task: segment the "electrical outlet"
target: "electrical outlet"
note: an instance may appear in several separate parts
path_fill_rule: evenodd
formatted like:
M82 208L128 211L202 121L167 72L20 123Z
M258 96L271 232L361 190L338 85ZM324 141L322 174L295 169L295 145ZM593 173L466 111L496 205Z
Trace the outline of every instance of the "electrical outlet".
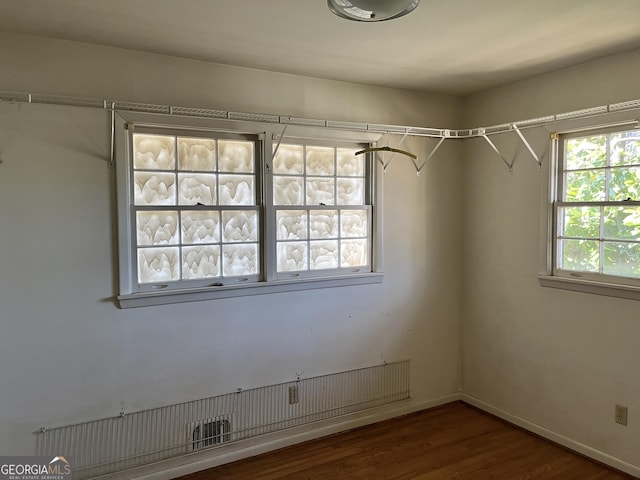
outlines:
M289 397L289 405L296 404L299 402L298 389L298 385L293 385L288 388Z
M628 407L619 405L615 405L615 422L622 425L627 426L628 422Z

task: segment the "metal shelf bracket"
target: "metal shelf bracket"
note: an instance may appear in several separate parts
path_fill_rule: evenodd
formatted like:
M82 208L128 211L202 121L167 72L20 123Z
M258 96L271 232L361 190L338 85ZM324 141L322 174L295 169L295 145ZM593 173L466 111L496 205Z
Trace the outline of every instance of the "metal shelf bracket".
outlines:
M440 147L444 142L451 135L450 130L444 130L443 135L435 146L421 165L418 167L417 163L414 160L414 165L417 171L417 176L421 176L421 172L426 165Z
M478 135L484 139L494 151L502 160L509 169L510 173L514 172L513 171L513 166L515 162L515 157L511 163L507 161L505 157L501 154L499 150L496 146L486 134L486 129L482 128L478 128Z
M512 130L515 131L518 136L527 149L530 154L536 162L538 164L538 168L541 169L542 165L541 160L533 149L516 124L512 124L511 127Z

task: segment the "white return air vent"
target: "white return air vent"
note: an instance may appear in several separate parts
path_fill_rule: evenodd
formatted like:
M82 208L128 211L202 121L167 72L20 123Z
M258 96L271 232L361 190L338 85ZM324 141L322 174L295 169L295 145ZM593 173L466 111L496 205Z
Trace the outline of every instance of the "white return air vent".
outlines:
M211 447L230 441L231 437L231 423L228 417L218 417L189 423L187 429L189 446L188 451L196 451Z

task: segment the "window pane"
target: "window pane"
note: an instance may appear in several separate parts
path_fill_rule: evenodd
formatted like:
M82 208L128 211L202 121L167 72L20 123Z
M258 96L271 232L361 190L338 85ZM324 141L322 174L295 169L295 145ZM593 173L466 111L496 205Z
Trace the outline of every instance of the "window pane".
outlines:
M562 254L559 267L566 270L581 271L586 271L599 272L599 242L595 240L560 240L561 250Z
M364 178L337 178L337 194L338 198L337 205L360 205L364 204Z
M628 199L635 200L640 200L640 167L633 167L629 168L615 168L611 169L610 191L609 190L610 200L620 201Z
M604 235L606 239L621 240L633 240L640 239L640 207L606 207L604 210Z
M142 248L138 249L138 278L140 283L153 283L179 280L179 251L178 247L168 247L166 248Z
M335 175L334 148L328 147L315 147L309 146L307 147L306 164L306 175L328 176Z
M216 176L213 174L178 174L179 190L179 205L216 205Z
M220 276L220 246L199 246L197 247L183 247L182 251L183 259L183 265L182 270L184 279L196 279L216 277Z
M366 210L343 210L341 213L341 237L366 237L368 234L367 220L368 214Z
M254 170L254 143L249 141L241 141L219 140L219 153L218 166L220 172L241 173L252 173Z
M222 238L224 243L233 242L238 242L257 241L258 237L258 225L257 212L253 211L222 211Z
M302 175L304 172L303 151L304 152L302 145L293 145L281 144L278 149L277 154L273 162L273 169L274 173L297 175Z
M334 269L339 267L338 258L338 240L334 241L311 241L309 245L310 251L310 267L312 270L325 269Z
M136 215L137 231L137 244L145 246L160 245L174 245L178 243L178 212L172 211L138 211Z
M186 138L178 137L178 150L179 154L178 159L179 169L193 171L215 171L215 140L202 138Z
M630 131L617 133L610 136L611 154L611 165L621 165L640 164L640 130Z
M255 201L254 182L254 177L251 175L221 175L219 177L219 205L253 205Z
M604 256L603 273L612 275L616 275L630 277L640 277L640 244L636 243L624 243L604 242Z
M303 205L303 177L285 177L273 176L274 205Z
M176 192L175 175L171 173L160 173L134 172L134 196L136 205L175 205L175 196Z
M356 149L337 148L337 176L357 176L364 177L364 155L355 156Z
M565 201L578 201L582 202L593 201L605 201L605 187L606 183L605 176L605 169L602 170L576 172L567 172L565 178Z
M277 246L277 270L281 272L300 271L308 269L307 262L307 242L279 242Z
M345 240L341 242L341 267L346 268L351 267L364 266L368 264L368 241L364 239L359 240Z
M257 244L231 244L227 245L223 245L223 275L227 277L232 276L249 275L259 273L258 265L259 261Z
M216 243L220 241L219 214L217 211L184 211L181 216L182 238L182 243L187 244Z
M280 210L276 212L277 232L277 240L299 240L307 238L307 211L298 211Z
M311 239L338 238L338 210L315 210L309 212L309 234Z
M600 234L600 207L572 207L570 208L560 208L559 212L560 224L559 232L561 236L589 238L599 238Z
M588 168L604 167L606 162L606 134L569 139L565 143L565 169L570 170Z
M138 134L133 134L133 145L134 169L164 170L171 170L175 169L175 137L171 136Z
M306 184L306 205L334 205L334 190L335 180L334 178L318 177L307 177Z

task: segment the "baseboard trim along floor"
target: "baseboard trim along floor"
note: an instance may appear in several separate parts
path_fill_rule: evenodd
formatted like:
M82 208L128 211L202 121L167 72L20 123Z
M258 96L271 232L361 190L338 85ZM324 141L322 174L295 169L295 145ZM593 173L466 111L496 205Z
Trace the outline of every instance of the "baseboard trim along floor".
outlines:
M634 465L617 458L606 453L560 434L521 417L512 414L492 405L467 394L461 394L460 398L462 401L513 424L541 437L617 470L634 476L640 478L640 467Z

